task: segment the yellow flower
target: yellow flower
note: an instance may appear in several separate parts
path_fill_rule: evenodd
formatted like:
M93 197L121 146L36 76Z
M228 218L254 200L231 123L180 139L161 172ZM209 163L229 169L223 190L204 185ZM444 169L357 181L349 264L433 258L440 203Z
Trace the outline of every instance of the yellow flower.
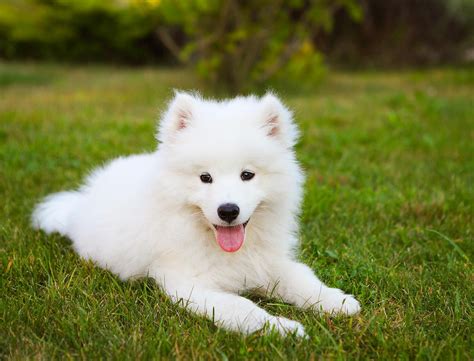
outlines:
M161 1L162 0L145 0L146 4L150 6L151 7L158 7Z
M302 55L308 55L313 53L314 52L314 48L312 42L308 40L305 40L302 44L299 51Z
M128 0L129 5L138 6L142 6L144 5L150 7L157 7L160 5L161 1L162 0Z

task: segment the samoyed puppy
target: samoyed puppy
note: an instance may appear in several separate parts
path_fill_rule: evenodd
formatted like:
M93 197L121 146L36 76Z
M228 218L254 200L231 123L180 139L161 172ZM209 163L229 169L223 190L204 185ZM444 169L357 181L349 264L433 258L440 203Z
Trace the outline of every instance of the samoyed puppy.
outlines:
M262 329L303 336L304 328L299 322L272 315L239 293L253 291L263 296L270 294L299 307L331 313L354 314L360 310L359 302L352 296L322 283L309 267L296 260L298 221L304 176L295 156L294 147L298 133L292 114L275 95L269 93L260 98L252 96L221 101L207 100L194 93L177 92L162 116L157 136L159 147L152 153L118 158L93 172L80 189L52 194L36 207L32 217L33 226L48 233L57 232L70 238L77 253L116 274L123 280L140 277L152 277L173 301L182 303L190 311L210 318L219 326L228 330L250 333Z

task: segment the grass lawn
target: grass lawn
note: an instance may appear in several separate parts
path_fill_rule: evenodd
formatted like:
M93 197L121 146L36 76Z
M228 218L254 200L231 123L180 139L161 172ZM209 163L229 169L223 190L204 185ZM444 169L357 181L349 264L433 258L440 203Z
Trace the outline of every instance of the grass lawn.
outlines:
M33 206L43 195L75 186L94 167L115 156L151 150L155 147L154 130L159 109L170 95L170 88L202 88L188 72L166 69L136 69L9 64L0 64L0 217L1 301L0 356L13 359L24 358L144 359L161 357L212 359L332 359L336 358L391 359L470 359L474 358L473 288L474 116L474 69L440 69L395 72L333 73L316 91L295 93L278 92L294 110L303 133L297 154L308 174L302 218L300 258L310 265L325 283L354 294L361 302L364 311L359 316L333 318L301 310L274 300L258 300L268 311L301 321L311 338L307 340L256 335L246 337L218 330L210 321L192 316L170 302L150 279L124 283L110 273L76 257L68 240L57 235L47 236L30 228L29 217Z

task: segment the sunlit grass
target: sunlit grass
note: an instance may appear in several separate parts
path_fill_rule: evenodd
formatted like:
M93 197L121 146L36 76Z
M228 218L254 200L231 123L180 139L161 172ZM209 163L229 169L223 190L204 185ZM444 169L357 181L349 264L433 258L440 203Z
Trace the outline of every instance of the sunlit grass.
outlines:
M89 170L112 157L154 149L155 121L172 88L203 88L188 72L174 69L132 69L97 67L74 67L2 64L0 68L0 187L1 205L0 230L2 270L0 352L4 358L148 358L160 356L182 358L269 358L368 358L373 359L404 358L472 359L473 340L472 311L473 296L474 106L474 81L472 69L438 69L408 72L332 73L325 83L310 93L291 93L276 89L294 110L303 133L297 153L308 174L302 220L300 257L331 285L355 294L363 305L361 316L331 319L273 301L257 300L269 311L302 321L310 336L310 340L254 335L246 338L219 330L205 319L194 317L169 302L151 280L123 283L109 273L77 258L64 237L44 235L29 228L29 216L34 203L47 193L76 186Z

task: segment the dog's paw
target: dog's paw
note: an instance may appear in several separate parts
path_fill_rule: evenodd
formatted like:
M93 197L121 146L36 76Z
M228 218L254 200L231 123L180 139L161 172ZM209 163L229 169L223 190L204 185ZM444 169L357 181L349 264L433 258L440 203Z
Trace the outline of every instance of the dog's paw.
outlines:
M333 314L338 314L353 315L359 313L361 308L360 304L352 295L344 294L341 290L333 288L329 290L322 295L320 300L315 306L321 311Z
M273 317L268 321L269 327L269 331L273 330L279 333L280 335L285 336L293 334L299 337L308 338L301 323L282 317Z

